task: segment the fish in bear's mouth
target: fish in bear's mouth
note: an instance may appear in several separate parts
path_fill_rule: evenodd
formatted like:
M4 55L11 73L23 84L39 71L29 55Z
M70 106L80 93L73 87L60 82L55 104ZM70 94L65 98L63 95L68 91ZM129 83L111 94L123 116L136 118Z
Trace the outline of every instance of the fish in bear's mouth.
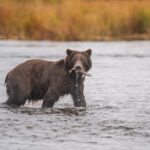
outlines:
M90 77L92 75L82 69L79 69L75 67L74 67L69 70L69 74L72 74L70 73L75 72L77 74L81 74L83 76L89 76Z

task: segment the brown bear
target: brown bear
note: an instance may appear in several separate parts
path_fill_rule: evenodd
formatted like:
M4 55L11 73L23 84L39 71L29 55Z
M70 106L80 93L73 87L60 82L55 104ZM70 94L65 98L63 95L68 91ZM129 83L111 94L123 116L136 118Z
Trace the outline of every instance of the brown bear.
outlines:
M10 71L7 75L5 80L8 99L5 103L12 106L17 106L24 105L27 100L32 101L43 99L43 103L42 106L43 108L48 107L53 107L54 103L58 101L59 98L67 94L71 94L74 104L75 107L85 107L86 105L84 94L83 92L84 88L84 80L86 75L90 75L86 72L88 72L92 65L90 55L91 57L91 49L89 49L83 52L74 51L74 50L67 49L66 54L67 52L67 54L66 58L55 62L37 59L35 59L29 60L19 65Z

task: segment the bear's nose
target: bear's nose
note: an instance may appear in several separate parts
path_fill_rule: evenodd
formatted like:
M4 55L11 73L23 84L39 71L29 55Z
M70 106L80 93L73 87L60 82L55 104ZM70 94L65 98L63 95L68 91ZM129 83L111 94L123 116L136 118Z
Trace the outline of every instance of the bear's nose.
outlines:
M75 70L76 69L77 70L81 70L81 66L76 66Z

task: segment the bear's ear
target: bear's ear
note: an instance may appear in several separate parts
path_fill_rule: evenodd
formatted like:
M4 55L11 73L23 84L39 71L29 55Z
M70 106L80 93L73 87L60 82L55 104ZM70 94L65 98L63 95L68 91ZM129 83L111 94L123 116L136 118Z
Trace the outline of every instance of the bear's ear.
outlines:
M68 49L67 48L66 52L68 56L73 52L72 50Z
M85 51L86 55L87 53L90 57L92 53L92 50L90 49L88 49Z

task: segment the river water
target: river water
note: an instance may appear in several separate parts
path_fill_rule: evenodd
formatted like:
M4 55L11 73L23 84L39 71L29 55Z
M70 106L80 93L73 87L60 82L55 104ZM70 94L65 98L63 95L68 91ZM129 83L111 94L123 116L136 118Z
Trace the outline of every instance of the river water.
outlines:
M64 150L74 150L78 149L87 150L150 150L150 41L118 42L49 42L45 41L41 42L15 41L0 41L0 123L0 150L25 150L29 149L36 150ZM27 104L23 107L19 108L10 108L1 104L6 101L7 97L4 84L5 77L9 70L28 59L37 58L51 60L58 60L65 57L65 49L68 48L78 50L83 50L89 48L93 50L92 58L93 62L93 67L91 71L92 77L86 77L85 86L85 94L87 105L87 109L79 108L74 108L71 97L67 96L60 99L53 109L41 109L41 103L33 104Z

